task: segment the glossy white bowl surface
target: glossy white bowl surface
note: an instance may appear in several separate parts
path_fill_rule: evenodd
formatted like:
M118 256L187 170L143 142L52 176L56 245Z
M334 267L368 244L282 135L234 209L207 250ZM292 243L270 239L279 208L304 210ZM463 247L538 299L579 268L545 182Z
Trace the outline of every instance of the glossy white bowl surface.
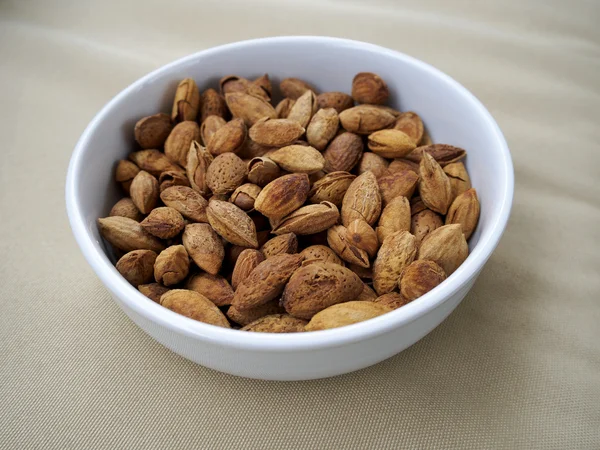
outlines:
M419 340L444 320L465 296L501 238L510 213L514 184L511 157L502 133L485 107L460 84L431 66L401 53L366 43L326 37L276 37L234 43L203 51L171 63L138 80L111 100L89 124L76 146L69 167L66 188L67 209L74 235L86 259L117 302L132 320L159 342L181 355L204 366L232 374L254 378L280 380L302 380L338 375L369 366L398 353ZM176 85L182 78L193 77L201 89L215 85L223 74L238 74L249 78L269 73L275 87L282 78L293 76L309 81L321 92L338 90L349 93L353 76L362 71L376 72L387 82L391 92L391 105L401 110L412 110L421 115L434 141L464 147L468 153L466 164L481 203L481 215L478 227L470 242L471 253L465 263L442 284L424 296L393 312L369 321L342 328L317 332L280 335L241 332L207 325L176 314L147 299L126 281L115 269L97 229L96 218L106 216L120 194L113 180L115 163L134 149L133 126L139 118L161 111L169 112Z

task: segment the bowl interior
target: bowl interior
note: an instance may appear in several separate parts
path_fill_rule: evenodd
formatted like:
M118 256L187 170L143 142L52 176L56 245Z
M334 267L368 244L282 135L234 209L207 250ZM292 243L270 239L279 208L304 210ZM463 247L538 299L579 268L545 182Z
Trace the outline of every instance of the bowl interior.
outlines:
M479 224L470 241L471 256L444 285L461 274L464 281L480 270L498 241L506 223L512 198L512 166L506 144L499 129L485 108L464 88L447 76L424 63L396 52L368 44L330 38L290 37L257 40L227 45L208 50L172 63L139 80L116 97L96 116L78 143L69 171L67 197L72 224L81 223L93 248L85 249L75 228L75 234L88 260L99 258L107 265L111 265L96 226L96 219L107 215L111 207L122 195L113 180L115 163L136 148L133 138L133 125L141 117L159 112L169 112L176 85L184 77L193 77L201 89L216 87L219 79L225 74L236 74L250 78L268 73L275 87L285 77L298 77L314 85L319 92L332 91L350 92L352 79L356 73L366 71L378 73L387 83L391 94L390 106L404 111L413 110L421 116L434 142L455 145L467 150L466 166L480 198L481 212ZM424 300L436 290L413 303Z

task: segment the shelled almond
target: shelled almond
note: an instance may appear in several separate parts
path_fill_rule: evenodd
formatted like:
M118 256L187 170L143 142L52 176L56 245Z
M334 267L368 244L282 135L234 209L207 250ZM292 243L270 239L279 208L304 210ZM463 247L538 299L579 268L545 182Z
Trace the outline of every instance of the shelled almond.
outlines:
M287 78L273 84L267 73L256 78L225 75L216 86L199 86L191 77L182 80L174 91L172 109L139 118L133 130L136 145L126 159L116 162L115 177L125 196L113 205L108 217L98 219L99 232L120 256L115 266L125 279L147 297L174 312L208 324L254 332L287 333L336 328L376 317L407 305L445 281L468 257L468 239L476 232L480 211L479 200L464 163L467 151L455 146L431 142L422 117L411 111L399 111L387 105L389 91L386 82L375 73L363 72L355 76L348 92L317 92L318 81ZM278 93L272 90L278 86L283 100L273 103Z

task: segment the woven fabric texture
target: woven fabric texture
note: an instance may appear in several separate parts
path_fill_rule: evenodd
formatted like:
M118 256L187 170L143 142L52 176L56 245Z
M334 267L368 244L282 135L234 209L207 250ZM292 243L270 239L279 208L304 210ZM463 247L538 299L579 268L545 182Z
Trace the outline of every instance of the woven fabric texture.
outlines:
M264 0L226 2L213 0L49 2L5 0L0 3L0 135L2 139L0 181L0 449L52 448L369 449L599 449L600 443L600 134L598 124L600 101L600 3L592 1L518 0L491 2L424 0L418 2L317 0L300 2ZM64 182L71 151L89 120L113 95L144 74L172 60L215 45L249 38L287 34L331 35L368 41L402 51L432 64L456 78L481 99L501 125L512 151L516 174L516 191L512 217L503 239L467 298L441 326L408 350L374 367L332 379L292 383L263 382L233 377L195 365L165 349L141 331L120 311L84 260L70 232L64 206Z

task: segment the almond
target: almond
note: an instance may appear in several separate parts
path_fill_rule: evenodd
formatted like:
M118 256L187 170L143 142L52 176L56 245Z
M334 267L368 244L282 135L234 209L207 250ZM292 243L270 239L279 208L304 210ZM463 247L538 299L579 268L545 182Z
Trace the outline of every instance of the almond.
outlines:
M400 275L403 269L415 259L417 252L416 238L407 231L399 231L389 235L383 242L375 260L373 264L373 287L378 294L382 295L393 291L397 284Z
M200 92L194 80L190 78L186 78L179 83L176 90L174 101L172 109L171 119L178 122L185 121L195 121L197 117L200 104Z
M277 163L281 168L290 172L299 173L305 173L309 174L317 172L324 168L325 161L323 155L317 150L311 146L295 145L289 145L273 152L269 154L270 159Z
M461 225L455 224L443 226L429 233L423 240L419 248L418 260L430 260L435 262L442 267L448 277L464 262L468 255L468 247Z
M416 145L414 141L408 135L401 131L394 129L385 129L374 132L368 136L368 147L374 153L386 158L401 158L405 156L415 149Z
M353 133L343 132L334 138L328 145L323 154L325 160L324 171L328 173L341 171L350 172L359 161L363 153L364 146L361 137Z
M345 110L339 114L339 117L342 127L349 132L360 134L370 134L376 131L381 130L390 126L395 122L395 118L393 114L383 109L370 105L360 105Z
M241 119L232 119L215 132L210 139L207 146L207 150L213 155L218 155L229 152L236 153L241 150L247 136L247 127Z
M160 300L161 305L177 313L198 321L226 328L231 328L227 319L217 306L216 306L204 296L194 291L179 289L174 289L164 293Z
M143 216L139 211L133 202L130 197L125 197L118 201L112 208L108 216L115 216L126 217L135 221L138 222L142 220Z
M129 195L131 183L134 177L139 173L140 169L137 165L130 161L124 160L120 160L117 164L115 172L115 180L120 183L124 191Z
M302 173L286 175L276 179L265 186L258 196L255 202L255 209L270 219L279 219L287 215L302 206L307 198L309 190L309 183L308 176Z
M234 153L224 153L216 156L208 168L206 174L206 183L210 189L215 194L229 194L244 182L248 173L247 165Z
M364 152L358 164L358 173L359 175L367 171L372 171L376 178L378 178L386 174L388 167L390 163L384 158L374 153L370 152Z
M315 92L314 88L309 84L300 79L294 78L286 78L281 81L279 86L282 93L285 97L296 100L308 91Z
M246 93L246 87L250 82L250 81L242 77L235 75L226 75L219 80L219 87L222 94L238 92Z
M426 209L411 216L411 225L410 232L416 237L418 245L420 245L424 238L431 232L444 225L442 218L440 215L429 209Z
M208 203L199 193L188 187L182 186L173 186L161 192L160 197L166 206L170 207L178 211L184 217L196 222L208 222L208 219L206 215L206 208Z
M208 221L215 231L227 241L235 245L256 248L258 245L256 230L254 223L246 213L235 205L226 201L210 200L207 210Z
M461 162L457 162L455 163L450 163L443 167L444 171L448 177L451 186L452 194L452 198L454 199L461 194L471 188L471 181L469 176L463 163Z
M266 73L252 81L252 85L253 84L260 87L266 92L269 97L271 97L272 93L272 84L270 80L269 75Z
M247 183L240 186L233 192L231 196L230 201L241 209L246 212L252 211L254 208L254 204L257 197L261 190L261 189L257 184Z
M468 240L475 229L478 222L480 211L480 206L475 189L472 188L457 196L451 205L446 216L445 224L460 224L466 239Z
M339 126L339 119L338 114L335 109L331 108L318 110L312 118L306 130L308 143L319 151L323 151L336 134Z
M373 303L388 307L393 310L397 309L411 302L401 294L396 292L389 292L391 293L384 294L376 298Z
M409 202L407 198L403 196L398 196L391 200L384 208L380 217L378 226L376 230L379 242L383 242L387 236L398 231L411 231L411 211Z
M186 289L197 292L203 295L217 306L223 306L230 305L234 295L234 292L231 286L223 276L219 275L214 275L207 273L201 273L191 276L186 284Z
M296 100L289 98L284 98L284 99L280 101L277 105L275 109L278 118L283 119L287 118L290 112L296 101Z
M250 309L266 303L276 298L282 293L285 286L289 279L300 265L302 261L302 256L295 254L281 254L267 259L259 264L237 287L232 303L235 308L241 311Z
M419 190L420 196L424 204L430 209L441 214L446 214L452 200L452 190L447 176L439 165L431 155L424 153L420 163L419 172L420 177L419 182Z
M169 239L178 235L184 229L184 220L181 214L176 209L169 207L160 207L152 210L148 216L141 222L141 226L149 233L161 239Z
M206 148L200 145L197 141L193 141L190 147L188 154L186 168L187 176L190 182L190 186L196 191L203 195L208 195L210 192L210 188L208 187L206 174L209 166L213 162L214 158Z
M282 175L281 170L277 164L268 157L254 157L248 164L248 181L261 187L265 186Z
M332 250L342 259L347 262L366 268L370 267L369 257L366 251L353 244L348 238L348 232L346 228L340 225L336 225L327 230L327 241Z
M271 104L264 100L244 93L231 93L225 95L226 103L233 116L233 117L242 119L247 127L250 127L263 117L278 118L275 110Z
M131 184L130 191L131 199L138 209L143 214L148 214L157 204L159 196L159 187L157 179L147 172L142 170L136 175Z
M308 90L298 98L288 114L287 119L297 121L302 127L306 129L312 117L317 112L317 106L315 93L311 90Z
M445 144L433 144L431 145L421 146L414 149L410 154L406 155L406 159L419 163L420 163L424 153L431 155L442 167L446 165L460 161L466 157L466 152L464 149Z
M298 241L296 235L293 233L287 233L275 237L269 240L262 246L261 250L264 255L267 259L274 256L282 254L293 254L297 253L298 245Z
M290 145L304 134L305 130L299 123L293 120L285 119L273 119L265 116L254 124L249 131L249 137L255 142L261 145L279 147Z
M137 122L134 129L134 133L135 139L142 149L155 149L162 148L173 127L170 117L166 114L161 113L150 116L144 117Z
M280 304L279 300L275 299L263 304L244 310L240 310L233 305L227 310L227 317L236 323L245 326L263 317L275 314L285 313L285 309Z
M411 138L416 145L417 145L422 141L424 133L424 127L423 123L421 119L416 113L408 111L400 114L397 119L392 129L398 130L403 132Z
M337 223L340 217L338 208L333 203L327 202L323 202L315 205L308 205L298 209L282 219L273 230L273 234L294 233L300 235L315 234L326 230Z
M138 286L138 290L145 296L156 303L160 303L160 297L165 293L169 291L170 289L163 286L158 283L149 283L147 284L143 284Z
M216 275L219 271L223 262L224 256L224 249L222 241L209 224L188 224L185 228L182 238L183 244L189 255L199 268L211 274Z
M142 284L150 282L152 279L153 267L158 254L151 250L135 250L127 253L119 259L116 265L117 271L131 284L135 287Z
M227 119L229 112L225 100L216 90L209 88L202 93L200 112L201 117L199 122L202 123L206 120L206 118L212 115L218 116L224 119Z
M382 202L378 184L374 174L369 171L358 176L350 185L343 199L341 213L342 223L346 226L356 219L362 219L372 226L376 223L381 212Z
M98 225L101 235L111 244L118 249L127 252L144 249L156 252L162 251L165 247L161 241L144 230L142 226L134 220L124 217L112 217L102 218L98 219Z
M164 146L166 156L171 160L183 166L186 166L187 160L188 152L193 141L200 141L200 128L196 122L192 121L184 121L176 125L168 136Z
M314 203L329 202L333 203L336 207L340 208L345 194L348 188L356 176L346 172L340 171L330 173L314 183L308 195L310 203Z
M309 319L319 312L332 305L354 299L359 295L363 288L363 283L358 276L351 271L337 264L327 263L315 263L300 268L293 273L283 293L282 303L288 314L301 319Z
M324 245L313 245L304 249L300 254L304 259L302 263L302 267L303 266L319 262L334 263L339 265L344 266L343 262L335 253L332 249Z
M202 141L206 147L214 134L227 123L222 117L216 115L212 115L207 117L202 123L200 129L200 133Z
M142 170L146 171L157 178L163 171L184 171L181 167L174 163L163 153L157 150L151 149L134 152L129 155L129 159Z
M238 285L265 259L262 252L252 249L244 249L239 255L233 269L231 280L231 284L234 290L237 289Z
M378 178L378 183L383 203L383 205L386 205L396 197L401 196L411 198L417 186L419 179L419 175L412 171L397 171Z
M365 321L380 316L392 310L386 306L368 301L352 301L334 305L316 314L305 327L305 331L317 331L341 327Z
M276 314L272 315L269 315L256 320L245 326L240 330L245 331L271 333L284 333L303 332L305 326L308 322L304 320L296 318L286 314Z
M389 91L386 83L377 75L373 73L363 72L357 74L354 78L352 84L352 96L355 101L359 103L372 104L382 104L386 103L389 97Z
M190 263L188 254L183 245L173 245L162 251L158 256L154 265L154 277L157 282L162 284L165 286L171 286L180 282L186 278L189 272L189 267Z
M357 219L350 223L347 229L347 240L357 247L367 252L370 257L374 257L377 253L379 246L378 238L376 233L370 225L361 219Z
M320 109L332 108L336 110L338 114L345 110L354 107L354 101L351 96L345 93L339 92L328 92L317 95L317 104Z
M416 260L407 266L401 274L398 284L402 295L409 301L411 301L425 294L440 284L446 279L446 275L443 269L435 262L426 260Z

